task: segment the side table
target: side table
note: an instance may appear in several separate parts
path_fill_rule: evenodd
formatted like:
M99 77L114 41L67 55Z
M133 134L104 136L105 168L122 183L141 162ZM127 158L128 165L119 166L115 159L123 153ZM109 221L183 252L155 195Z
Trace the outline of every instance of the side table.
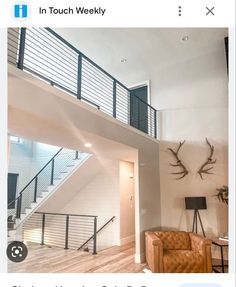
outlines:
M214 267L220 267L222 271L222 273L225 273L225 267L228 267L228 264L225 264L224 261L224 254L223 250L224 248L228 248L228 242L227 240L223 240L217 238L211 239L212 240L212 244L219 247L220 248L220 252L221 258L220 257L221 263L220 265L212 265L213 269L214 272L219 273L221 272Z

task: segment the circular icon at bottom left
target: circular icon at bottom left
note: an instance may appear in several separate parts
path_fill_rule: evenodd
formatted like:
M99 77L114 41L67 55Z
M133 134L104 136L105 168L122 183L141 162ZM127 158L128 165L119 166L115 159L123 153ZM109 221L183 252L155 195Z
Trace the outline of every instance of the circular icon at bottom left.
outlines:
M9 259L10 260L14 262L22 262L26 258L28 254L28 250L26 246L23 242L18 241L14 241L10 243L7 248L7 255Z

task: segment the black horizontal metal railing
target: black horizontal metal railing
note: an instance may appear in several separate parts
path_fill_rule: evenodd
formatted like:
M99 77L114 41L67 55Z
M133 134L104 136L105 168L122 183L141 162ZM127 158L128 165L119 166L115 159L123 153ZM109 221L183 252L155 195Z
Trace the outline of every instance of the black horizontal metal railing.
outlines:
M115 216L114 216L106 222L103 226L96 231L96 235L97 234L102 230L103 230L111 221L112 223L115 218ZM93 236L92 236L82 244L78 249L79 250L80 250L87 244L89 244L87 243L93 239Z
M29 220L24 224L23 231L24 240L40 243L42 245L53 245L61 247L64 247L64 249L74 248L83 242L88 237L93 241L92 246L93 254L97 253L97 215L88 215L74 214L64 213L42 212L35 212ZM32 230L36 230L35 229L39 230L37 234L33 234Z
M8 61L14 64L19 68L31 73L52 85L89 104L109 115L124 123L132 126L144 132L154 138L157 138L157 111L150 105L135 95L135 93L82 53L72 45L50 28L9 28L8 33Z
M41 197L43 191L47 191L48 186L53 185L56 178L60 176L62 172L65 172L65 170L73 160L77 160L80 156L78 151L68 150L60 148L50 159L36 174L25 186L19 193L19 195L13 201L8 204L9 216L14 217L20 219L22 214L24 213L26 208L30 208L31 203L36 203L38 198Z

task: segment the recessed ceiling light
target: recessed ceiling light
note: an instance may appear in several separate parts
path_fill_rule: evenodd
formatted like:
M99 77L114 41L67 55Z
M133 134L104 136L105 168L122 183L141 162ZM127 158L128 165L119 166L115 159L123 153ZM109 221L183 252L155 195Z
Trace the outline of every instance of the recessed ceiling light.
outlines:
M189 36L187 35L184 36L180 39L184 42L188 41L189 40Z
M123 58L119 61L122 63L126 63L127 61L127 59L125 58Z
M92 147L92 144L90 143L85 143L84 146L87 147Z

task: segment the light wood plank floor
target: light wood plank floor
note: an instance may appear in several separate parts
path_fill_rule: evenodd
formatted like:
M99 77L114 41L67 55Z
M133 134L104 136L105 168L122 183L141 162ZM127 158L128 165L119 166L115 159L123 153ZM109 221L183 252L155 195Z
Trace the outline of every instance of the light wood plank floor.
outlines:
M61 248L42 246L38 244L30 243L28 245L28 256L22 263L14 263L8 260L8 272L13 273L57 273L55 272L64 273L136 273L142 273L144 268L146 267L146 264L134 264L134 243L130 243L123 246L116 246L100 251L97 255L93 255L90 253L73 250L65 250Z

